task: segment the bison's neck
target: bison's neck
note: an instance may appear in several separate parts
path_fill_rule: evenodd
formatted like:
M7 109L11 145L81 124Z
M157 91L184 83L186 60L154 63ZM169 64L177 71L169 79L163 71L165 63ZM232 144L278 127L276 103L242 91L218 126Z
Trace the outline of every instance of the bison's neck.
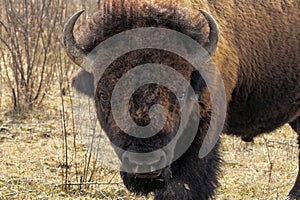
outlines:
M217 51L214 56L214 60L224 78L224 82L227 94L227 99L231 101L229 105L229 122L230 131L237 134L250 133L254 135L265 131L269 131L280 126L287 121L291 120L299 111L297 103L288 103L291 102L299 102L300 59L299 54L300 50L299 35L300 30L299 21L299 15L300 1L294 1L268 0L261 2L253 0L245 1L223 0L202 0L195 4L196 7L208 10L216 19L220 26L221 36ZM291 115L286 115L288 111Z
M223 33L220 46L215 56L215 60L221 60L221 66L227 58L235 61L233 65L231 62L227 68L228 72L224 69L220 68L225 74L232 73L237 69L237 74L236 85L231 96L232 100L230 104L228 122L230 127L230 131L237 134L248 133L255 135L264 132L268 132L293 119L295 115L299 112L300 59L299 55L300 49L300 45L299 36L300 28L298 24L300 17L299 15L300 1L286 1L283 5L281 0L269 0L262 3L253 0L233 3L227 3L231 6L220 6L225 2L221 0L213 7L216 11L217 18L220 22L221 32Z
M214 56L214 60L224 78L224 82L227 93L227 100L234 96L234 102L247 99L249 95L257 95L257 98L266 99L275 98L274 101L281 102L283 98L277 97L269 97L268 94L271 89L289 88L288 93L297 93L295 86L296 85L295 75L300 73L299 68L300 59L297 55L300 51L299 36L296 35L300 32L299 19L299 15L300 1L265 0L261 3L254 0L244 1L222 0L204 0L194 4L198 8L203 8L208 10L216 19L220 26L221 36L217 51ZM252 102L244 102L246 105ZM264 105L267 107L274 105ZM266 103L264 102L255 102L258 103ZM290 77L288 79L283 77Z

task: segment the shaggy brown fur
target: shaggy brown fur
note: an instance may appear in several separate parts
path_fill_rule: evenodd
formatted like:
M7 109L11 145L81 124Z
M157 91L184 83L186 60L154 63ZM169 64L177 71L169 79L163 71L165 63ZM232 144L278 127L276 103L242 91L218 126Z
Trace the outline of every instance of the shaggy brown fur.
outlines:
M84 30L80 32L76 42L88 52L105 39L123 31L139 27L147 27L152 26L169 28L183 33L198 41L201 45L207 42L209 31L205 18L198 12L198 8L204 9L211 13L219 23L221 35L217 50L213 59L222 75L226 91L228 104L227 124L223 132L240 136L246 141L250 141L257 135L274 130L285 123L290 123L294 130L300 135L299 122L300 118L300 11L300 1L294 0L239 1L231 0L217 0L189 1L155 0L151 2L146 0L138 1L123 0L120 4L105 0L101 7L101 11L93 16ZM210 119L210 99L202 79L198 76L194 76L193 69L185 60L175 55L157 50L139 50L123 56L114 62L101 79L94 71L94 78L95 94L97 113L101 124L113 143L125 149L136 151L149 151L162 147L170 140L178 125L179 107L178 103L166 89L158 86L147 86L136 92L132 98L130 112L135 122L141 125L145 125L150 122L147 113L149 106L153 103L160 103L169 111L168 120L163 130L153 138L141 140L127 136L117 127L111 115L110 107L104 104L99 95L104 92L109 97L118 79L127 71L135 66L146 63L161 63L169 65L181 72L196 90L201 97L199 101L201 116L198 133L192 145L182 157L166 169L158 179L140 179L131 174L122 173L126 186L132 191L143 194L155 192L155 199L207 199L213 196L214 190L217 184L217 177L219 158L217 145L209 155L203 159L198 159L198 152L208 127L208 123ZM295 184L289 195L289 199L300 200L300 171ZM190 186L188 191L184 185ZM151 101L146 100L151 96ZM89 79L84 81L93 81Z

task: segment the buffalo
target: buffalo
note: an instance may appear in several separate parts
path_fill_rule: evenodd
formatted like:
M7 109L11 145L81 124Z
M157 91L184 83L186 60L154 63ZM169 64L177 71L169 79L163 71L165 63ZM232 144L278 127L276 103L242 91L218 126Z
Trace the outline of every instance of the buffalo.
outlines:
M93 15L75 37L73 33L75 23L83 11L78 12L66 23L64 31L64 46L69 57L81 68L72 81L76 89L94 99L98 120L112 143L122 163L129 169L120 171L123 182L130 191L144 195L153 192L156 200L164 199L203 200L213 198L215 189L218 185L218 176L220 169L219 141L217 141L207 155L199 158L199 154L212 120L212 96L205 78L189 61L173 52L154 48L136 49L116 58L103 72L99 72L100 60L93 63L92 67L85 62L96 47L107 39L123 32L140 28L155 27L178 31L196 41L212 58L200 64L209 69L213 62L220 73L224 88L225 97L226 121L222 128L223 133L239 136L245 141L252 141L255 136L270 132L287 123L299 134L298 140L300 144L300 46L300 1L295 0L239 1L212 0L208 1L158 1L128 1L102 1L101 9ZM140 127L147 127L150 123L159 124L151 116L151 106L160 104L166 112L163 125L157 134L143 138L130 135L118 125L113 116L112 99L113 91L124 74L137 67L148 63L152 63L169 66L181 74L188 82L194 92L183 92L182 97L187 108L196 109L199 115L190 112L182 134L179 140L184 140L192 137L192 142L179 158L170 163L169 155L174 156L174 152L178 150L177 144L172 148L153 155L144 163L140 158L129 153L148 153L162 148L173 140L181 122L181 100L176 97L170 89L158 84L146 84L140 87L127 99L129 109L119 112L129 113L131 119ZM300 173L299 171L294 186L289 193L287 199L300 200ZM197 128L195 136L189 136L190 131L195 124ZM193 50L189 46L182 44L190 56ZM177 85L176 80L169 79L171 85ZM132 130L131 123L124 126L128 130ZM153 74L145 73L150 79L155 78ZM178 43L177 39L171 37L170 42ZM137 84L129 81L126 86ZM222 89L215 86L215 93ZM102 55L113 53L108 51ZM120 97L119 101L127 100ZM104 56L99 59L106 60Z

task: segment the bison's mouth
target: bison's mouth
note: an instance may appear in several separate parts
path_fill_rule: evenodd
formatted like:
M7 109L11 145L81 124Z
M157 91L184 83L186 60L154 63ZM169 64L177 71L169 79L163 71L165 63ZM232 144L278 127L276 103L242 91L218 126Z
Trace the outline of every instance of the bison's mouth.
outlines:
M136 177L144 179L151 179L158 178L158 179L160 178L162 174L162 170L157 170L157 171L146 173L139 173L135 174Z
M171 168L169 167L163 168L165 169L154 171L156 172L140 173L132 173L122 172L121 170L121 176L125 185L129 190L138 194L143 194L147 195L148 193L163 189L172 177L171 172Z

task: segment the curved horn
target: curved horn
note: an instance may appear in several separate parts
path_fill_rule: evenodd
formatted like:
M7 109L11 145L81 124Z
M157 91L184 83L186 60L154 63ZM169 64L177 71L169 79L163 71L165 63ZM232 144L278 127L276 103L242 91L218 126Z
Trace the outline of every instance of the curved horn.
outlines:
M81 47L76 43L73 32L75 24L79 17L84 11L85 10L82 10L76 13L69 19L64 27L63 34L63 41L64 47L68 55L71 59L74 62L78 65L79 65L80 67L88 53Z
M203 47L204 48L207 50L210 55L213 55L216 50L219 40L220 36L220 32L219 27L217 23L213 17L210 14L203 10L200 10L200 11L204 16L208 22L210 30L209 37L209 41L204 44Z

